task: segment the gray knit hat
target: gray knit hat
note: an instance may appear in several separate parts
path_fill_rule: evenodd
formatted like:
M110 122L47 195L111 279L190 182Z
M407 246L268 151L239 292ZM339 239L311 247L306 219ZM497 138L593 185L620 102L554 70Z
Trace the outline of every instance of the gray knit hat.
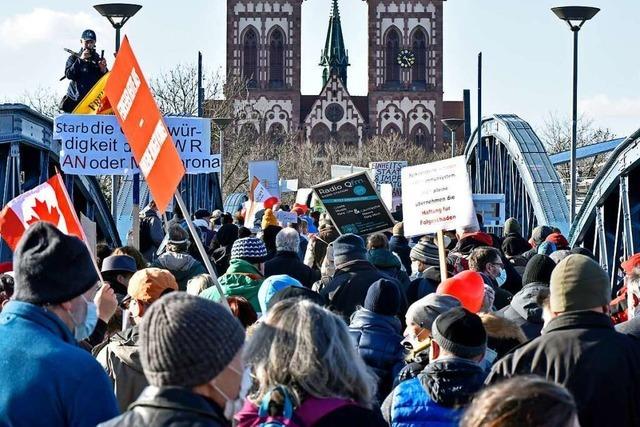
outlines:
M431 293L411 304L406 313L406 317L407 323L412 322L424 328L431 330L434 320L441 314L455 307L460 307L460 302L457 298L447 295L440 295L433 293Z
M410 251L410 258L420 261L428 265L439 266L439 253L438 248L435 244L428 242L423 241L419 241Z
M149 307L140 325L140 357L144 373L151 386L177 386L189 388L209 382L226 368L243 345L245 336L242 326L222 305L200 297L190 295L183 292L173 292L161 298Z

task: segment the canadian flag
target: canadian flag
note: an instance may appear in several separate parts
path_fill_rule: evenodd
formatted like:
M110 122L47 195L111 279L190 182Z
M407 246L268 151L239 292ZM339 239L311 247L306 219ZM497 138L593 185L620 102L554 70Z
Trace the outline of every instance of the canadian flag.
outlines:
M249 228L253 228L256 213L263 209L272 208L279 201L277 197L271 195L267 188L263 186L259 179L254 176L252 180L251 187L249 193L249 201L244 203L245 213L245 227Z
M39 221L45 221L53 224L61 231L66 234L75 236L86 242L86 238L60 175L56 174L46 182L22 194L9 202L0 213L0 235L11 249L15 249L21 237L29 226Z

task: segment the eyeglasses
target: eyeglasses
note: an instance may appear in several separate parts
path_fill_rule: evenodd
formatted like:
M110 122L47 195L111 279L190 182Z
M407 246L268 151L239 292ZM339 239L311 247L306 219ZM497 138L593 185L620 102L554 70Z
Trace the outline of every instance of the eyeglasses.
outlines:
M501 268L504 268L504 264L501 262L492 262L491 264L498 266Z

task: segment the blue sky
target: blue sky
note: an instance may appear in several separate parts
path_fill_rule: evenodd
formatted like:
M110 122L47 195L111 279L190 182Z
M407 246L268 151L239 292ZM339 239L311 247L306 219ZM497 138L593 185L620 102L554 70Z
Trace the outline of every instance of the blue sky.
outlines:
M608 127L622 137L640 127L640 56L635 53L638 37L635 30L640 9L640 1L634 0L585 1L511 0L449 0L444 3L444 79L445 99L461 99L463 89L471 88L474 111L476 103L476 64L478 51L483 51L483 114L516 113L539 129L550 112L569 118L571 103L571 31L549 11L552 6L579 4L599 7L603 10L580 31L580 70L579 101L580 111L595 120L597 126ZM111 52L114 44L114 32L106 20L91 8L95 2L75 0L55 1L24 0L18 3L3 0L0 16L0 99L12 99L39 86L64 91L67 82L60 83L66 57L62 47L76 48L80 34L85 27L93 27L98 35L98 48ZM224 0L187 0L179 2L166 0L139 0L144 7L125 27L145 74L152 76L178 63L195 62L198 49L203 52L205 65L212 70L224 66L226 13ZM322 70L317 66L327 26L330 0L304 0L302 16L302 92L309 95L320 91ZM349 87L353 95L365 94L367 85L367 2L360 0L339 0L345 39L350 54Z

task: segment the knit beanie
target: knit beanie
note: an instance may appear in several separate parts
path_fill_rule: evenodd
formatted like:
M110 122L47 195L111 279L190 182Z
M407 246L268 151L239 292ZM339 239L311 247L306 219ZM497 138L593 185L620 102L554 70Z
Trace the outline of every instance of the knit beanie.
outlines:
M568 256L572 254L572 251L564 249L562 250L558 250L552 253L552 254L548 256L557 264L561 261Z
M271 276L265 279L260 286L258 293L258 301L263 314L267 312L269 302L278 291L288 287L303 287L303 285L297 280L287 275L284 274L278 275Z
M267 250L263 241L260 239L253 237L246 237L248 238L237 239L233 244L231 252L231 259L241 259L252 264L258 264L266 261L267 257Z
M550 307L552 311L558 313L590 309L608 305L611 299L608 275L596 261L584 255L572 254L567 257L558 264L553 271L550 281Z
M367 260L367 254L364 241L360 236L349 233L350 234L345 234L337 238L333 243L333 250L334 262L337 267L351 261L358 260Z
M586 248L578 246L577 246L573 248L569 251L573 254L579 254L584 255L596 261L597 261L592 251ZM623 268L624 270L624 266L622 266Z
M428 265L433 266L439 266L439 254L438 247L434 244L430 242L418 241L410 251L410 258L420 261Z
M550 255L557 250L556 246L553 242L545 241L538 245L537 249L537 253L549 256Z
M569 243L565 237L560 233L551 233L545 240L546 242L550 242L555 244L557 249L569 249Z
M66 235L51 224L46 222L38 222L28 228L21 238L16 248L13 261L15 280L13 299L38 305L51 304L59 304L70 300L84 293L92 287L97 285L99 279L90 254L85 244L76 237Z
M554 231L548 226L544 225L540 225L540 226L535 227L532 233L532 237L531 238L536 246L540 244L545 241L546 237L552 233Z
M411 304L405 316L407 323L412 322L424 328L431 330L433 323L437 316L453 308L462 306L461 305L460 301L455 297L447 295L442 295L431 293Z
M264 214L262 218L261 225L262 230L266 229L269 225L277 226L278 224L277 218L275 216L272 210L273 209L265 209Z
M398 313L400 305L400 291L396 283L385 279L379 279L372 284L368 289L364 303L364 308L370 311L381 315L392 316Z
M535 254L528 262L525 268L522 278L522 286L535 282L549 285L550 281L551 275L556 265L554 261L548 256L541 254Z
M190 388L207 383L220 374L229 364L242 347L245 339L244 329L237 319L222 305L200 297L190 295L184 292L173 292L161 298L150 306L139 326L140 336L140 358L145 376L152 387L175 386Z
M504 226L504 236L508 236L506 235L514 233L520 235L521 235L521 227L519 223L515 218L511 217L506 220Z
M432 331L433 340L442 348L456 356L469 359L483 355L486 350L487 336L486 331L479 316L461 307L456 307L438 316L433 324Z
M399 222L395 224L392 231L393 231L393 236L403 236L404 238L404 226L403 222Z

